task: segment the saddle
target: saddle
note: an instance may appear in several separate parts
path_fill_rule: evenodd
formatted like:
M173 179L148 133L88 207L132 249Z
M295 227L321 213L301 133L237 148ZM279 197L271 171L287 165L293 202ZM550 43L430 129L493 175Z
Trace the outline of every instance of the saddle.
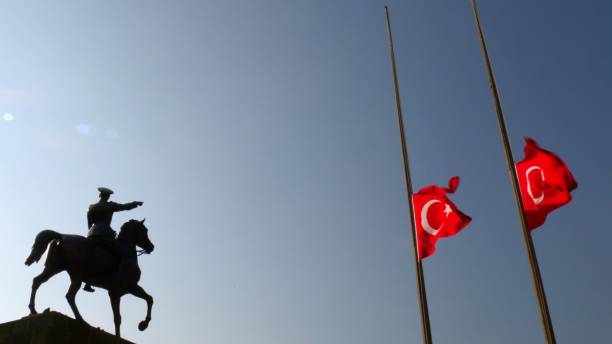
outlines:
M114 237L110 236L94 236L87 239L91 240L96 246L101 248L110 253L118 259L122 259L123 255L117 241Z

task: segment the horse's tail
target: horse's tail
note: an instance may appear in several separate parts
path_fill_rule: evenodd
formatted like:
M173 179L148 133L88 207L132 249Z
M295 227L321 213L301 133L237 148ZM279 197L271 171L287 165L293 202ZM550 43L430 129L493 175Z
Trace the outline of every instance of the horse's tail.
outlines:
M47 249L48 245L51 241L61 239L62 235L60 233L50 230L42 230L36 237L31 253L27 259L26 258L25 264L29 266L34 262L38 262Z

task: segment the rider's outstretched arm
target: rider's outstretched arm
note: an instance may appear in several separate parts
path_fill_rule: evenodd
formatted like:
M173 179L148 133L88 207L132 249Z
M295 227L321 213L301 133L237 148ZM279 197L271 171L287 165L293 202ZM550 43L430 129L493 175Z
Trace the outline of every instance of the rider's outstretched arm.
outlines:
M131 202L123 204L112 202L111 203L113 207L113 211L119 211L130 210L142 205L144 203L139 201L133 201L135 202Z

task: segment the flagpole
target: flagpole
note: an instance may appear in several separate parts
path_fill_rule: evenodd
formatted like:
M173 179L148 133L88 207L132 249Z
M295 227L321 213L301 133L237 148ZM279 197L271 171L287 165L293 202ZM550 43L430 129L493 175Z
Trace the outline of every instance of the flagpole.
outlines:
M517 209L520 220L523 235L531 269L533 282L539 305L541 320L547 343L552 344L556 342L548 305L545 294L537 257L531 235L527 227L526 219L524 213L524 207L521 196L512 152L497 88L480 21L479 13L476 4L476 0L471 0L472 9L475 19L483 57L485 63L494 104L498 120L499 128L506 156L510 177L514 191Z
M420 312L422 323L423 340L425 344L431 344L432 340L429 317L425 284L421 262L418 257L418 247L412 197L413 192L410 171L407 146L403 121L397 74L393 41L389 15L387 6L385 6L385 12L390 53L390 60L392 69L394 85L394 92L396 105L396 109L400 135L402 152L406 191L408 200L411 225L411 229L413 246L413 254L417 279L417 283L420 305Z

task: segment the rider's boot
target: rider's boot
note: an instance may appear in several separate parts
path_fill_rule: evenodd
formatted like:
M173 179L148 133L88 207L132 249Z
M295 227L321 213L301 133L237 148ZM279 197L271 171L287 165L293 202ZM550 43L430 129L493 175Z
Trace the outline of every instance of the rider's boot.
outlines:
M86 283L83 289L85 291L89 292L93 292L95 291L91 286L89 283Z

